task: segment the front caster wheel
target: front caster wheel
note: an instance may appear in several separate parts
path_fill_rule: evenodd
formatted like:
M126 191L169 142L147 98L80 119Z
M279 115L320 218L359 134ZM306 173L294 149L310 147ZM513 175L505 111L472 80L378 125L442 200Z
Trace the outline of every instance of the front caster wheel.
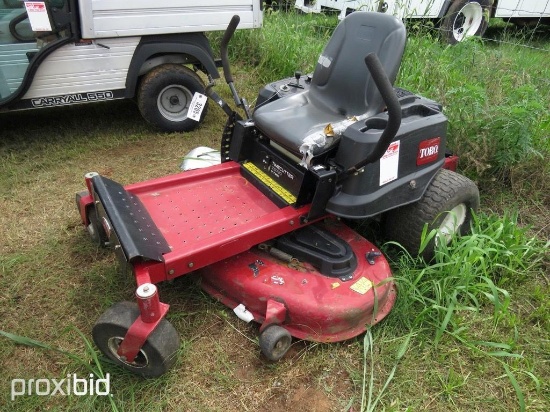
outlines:
M98 245L102 247L106 246L109 240L104 228L99 219L95 207L90 207L87 212L87 216L89 223L87 227L87 230L94 244Z
M292 338L289 332L281 326L273 325L266 328L259 336L259 342L262 353L271 361L278 361L283 357L291 346Z
M98 320L94 326L92 332L93 339L98 348L110 359L127 370L147 378L157 377L165 373L175 363L180 343L179 337L175 329L166 319L162 319L143 346L133 362L129 362L117 354L118 349L130 327L140 314L137 304L130 302L120 302L108 309Z
M86 208L86 213L88 224L86 228L94 244L104 247L109 241L107 234L105 230L98 217L96 209L92 204ZM83 191L76 193L76 198L75 198L77 210L80 210L80 205L81 199L89 195L89 191Z

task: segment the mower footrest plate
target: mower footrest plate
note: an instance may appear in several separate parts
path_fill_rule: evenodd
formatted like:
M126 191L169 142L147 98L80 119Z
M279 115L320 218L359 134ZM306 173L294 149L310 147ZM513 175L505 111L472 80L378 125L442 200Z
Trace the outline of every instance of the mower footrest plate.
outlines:
M103 225L110 240L115 234L118 241L124 252L127 261L130 262L137 258L147 259L161 262L165 260L162 255L171 251L167 242L138 197L125 190L123 186L105 177L98 175L93 178L94 198L99 200L98 210L100 221ZM109 220L104 221L105 217ZM112 233L113 228L115 233Z

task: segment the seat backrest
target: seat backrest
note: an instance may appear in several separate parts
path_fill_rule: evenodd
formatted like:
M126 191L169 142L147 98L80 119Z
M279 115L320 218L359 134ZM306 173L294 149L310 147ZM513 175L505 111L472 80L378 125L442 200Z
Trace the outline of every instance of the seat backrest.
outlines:
M373 52L377 54L392 84L395 80L399 69L406 41L406 31L402 22L393 16L375 12L353 12L340 22L327 45L319 58L313 77L309 96L312 103L334 113L350 116L368 113L374 114L383 110L384 104L365 64L364 59L367 55Z

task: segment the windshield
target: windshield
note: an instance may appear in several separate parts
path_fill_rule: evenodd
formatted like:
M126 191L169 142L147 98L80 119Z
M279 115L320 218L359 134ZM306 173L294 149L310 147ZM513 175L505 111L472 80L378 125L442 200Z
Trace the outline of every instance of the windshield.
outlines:
M45 5L57 6L55 10L61 10L64 6L64 0L27 2L26 8L23 0L0 0L0 105L17 93L25 78L25 74L35 55L47 44L55 41L68 35L67 31L58 30L52 31L50 20ZM28 9L31 14L31 22L27 10Z

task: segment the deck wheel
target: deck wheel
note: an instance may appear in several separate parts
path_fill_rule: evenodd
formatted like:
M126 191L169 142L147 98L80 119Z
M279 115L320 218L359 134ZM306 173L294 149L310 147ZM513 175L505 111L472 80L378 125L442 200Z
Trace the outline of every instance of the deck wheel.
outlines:
M289 332L283 327L276 325L271 325L264 330L260 335L259 340L261 351L270 361L278 361L284 356L290 347L292 342L292 338Z

